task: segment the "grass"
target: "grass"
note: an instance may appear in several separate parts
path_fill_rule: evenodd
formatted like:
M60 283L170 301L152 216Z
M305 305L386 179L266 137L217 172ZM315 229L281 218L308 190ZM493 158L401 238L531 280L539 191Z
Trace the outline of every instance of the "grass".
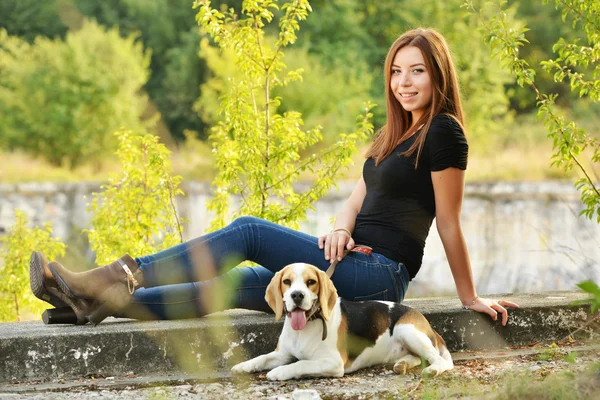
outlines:
M120 171L117 158L103 160L97 165L84 165L73 170L54 166L42 159L32 157L22 152L0 152L0 183L47 182L105 182L111 174ZM208 145L198 140L189 140L177 149L172 150L171 160L174 174L183 176L186 181L203 180L210 181L214 177L215 171L211 151Z
M469 376L453 374L442 375L433 379L419 381L408 387L400 389L396 398L413 399L438 399L459 398L501 400L589 400L600 398L600 363L597 362L582 369L572 368L557 372L549 372L543 368L538 371L511 371L485 376L477 375Z
M566 371L557 374L539 378L535 374L531 373L513 376L509 375L502 387L494 398L498 400L510 400L514 399L525 400L543 400L547 399L566 400L577 400L596 399L600 397L600 363L586 370L578 373Z

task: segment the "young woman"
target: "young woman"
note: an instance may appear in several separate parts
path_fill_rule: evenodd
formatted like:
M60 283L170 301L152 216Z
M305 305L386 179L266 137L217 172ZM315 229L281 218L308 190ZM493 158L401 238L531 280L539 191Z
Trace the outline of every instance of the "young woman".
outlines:
M404 33L391 46L385 64L387 123L378 133L368 153L362 175L345 205L338 215L332 232L318 238L253 217L242 217L222 229L155 254L133 258L127 255L109 265L80 273L74 273L55 262L48 263L40 252L33 252L30 265L32 289L36 295L56 306L68 305L76 312L79 323L100 323L107 315L160 319L189 318L228 308L242 308L267 311L268 307L264 299L265 289L276 271L293 262L306 262L326 270L334 260L340 261L332 279L341 297L355 301L372 299L402 302L410 281L420 270L425 242L434 218L453 274L459 299L466 308L489 314L495 321L500 313L504 326L508 318L506 307L518 307L515 303L478 297L474 286L469 257L461 229L460 220L468 147L463 128L463 116L455 71L445 39L433 29L416 29ZM241 260L250 260L261 266L232 268Z

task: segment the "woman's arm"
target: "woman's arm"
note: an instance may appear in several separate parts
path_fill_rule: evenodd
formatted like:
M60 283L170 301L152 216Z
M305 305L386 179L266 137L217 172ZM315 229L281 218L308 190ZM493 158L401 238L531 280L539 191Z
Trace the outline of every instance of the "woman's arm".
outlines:
M319 248L324 249L325 259L332 261L336 259L341 260L344 255L344 251L352 249L355 244L351 236L355 226L356 218L362 206L366 193L366 186L362 175L342 209L337 215L332 233L319 237Z
M464 191L464 171L457 168L448 168L441 171L432 171L431 174L434 191L436 207L436 224L453 276L459 298L463 304L473 310L486 313L496 320L498 312L502 314L502 324L506 325L508 317L508 311L502 306L519 307L514 303L503 300L498 301L487 299L482 299L477 296L474 284L469 256L460 223L460 216Z

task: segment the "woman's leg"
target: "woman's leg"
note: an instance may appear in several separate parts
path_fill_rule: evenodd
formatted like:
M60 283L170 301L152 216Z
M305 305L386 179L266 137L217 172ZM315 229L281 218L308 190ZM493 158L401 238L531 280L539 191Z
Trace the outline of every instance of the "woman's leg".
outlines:
M324 258L323 251L318 248L317 238L255 217L240 217L224 228L173 247L155 254L135 259L144 275L144 284L146 288L172 284L196 282L209 280L229 270L242 261L248 260L258 264L272 272L276 272L289 264L296 262L307 262L324 269L330 264Z
M132 291L134 281L147 288L154 288L134 294L133 300L140 304L187 303L200 302L193 313L200 315L230 307L226 305L215 306L204 301L205 297L211 298L210 293L219 293L211 289L221 283L235 281L236 274L243 274L239 280L242 286L231 285L229 290L240 294L243 300L237 300L245 308L264 309L264 289L270 276L266 271L273 273L294 262L306 262L326 271L330 263L324 259L323 250L318 248L318 238L253 217L241 217L225 228L155 254L134 260L127 256L105 267L78 274L74 274L57 264L52 274L61 285L61 290L66 300L78 299L79 293L71 293L68 285L80 283L82 288L90 292L103 290L97 285L101 277L115 282L107 285L101 296L91 297L106 303L97 310L84 311L81 316L97 324L110 313L119 312L130 299L127 291ZM404 267L378 254L349 253L338 265L332 280L340 296L349 300L363 300L372 299L401 301L408 282L408 276ZM244 272L225 273L243 260L254 261L263 267L257 271L262 273L255 288L246 287L254 270L240 270ZM165 318L173 318L169 312L158 313ZM128 277L123 270L126 264L131 270ZM89 275L98 275L97 279L87 279ZM183 283L193 284L186 286L176 286ZM189 311L180 315L191 315Z
M191 283L165 285L136 291L128 308L118 315L140 319L176 319L201 317L207 314L232 308L241 308L262 311L271 311L264 299L266 288L275 274L264 267L236 267L224 274L206 281ZM350 253L338 265L332 279L340 296L346 299L355 301L372 300L402 301L408 286L409 278L408 273L403 264L396 263L378 254L367 255L360 253Z
M267 312L271 311L264 298L266 289L274 274L265 268L257 266L258 267L238 267L216 278L201 282L175 284L150 288L143 288L136 291L132 298L130 305L115 316L142 319L177 319L196 318L214 312L235 308L241 308Z
M223 229L171 248L157 254L135 259L143 272L146 289L140 289L134 294L133 303L148 305L159 318L178 318L195 317L230 308L244 308L264 311L268 309L264 300L265 290L274 273L293 262L307 262L325 271L329 266L322 250L318 248L317 238L267 221L252 217L241 217ZM408 275L404 266L377 254L350 253L338 265L333 280L340 296L350 300L379 300L402 301L408 284ZM244 259L259 263L262 267L230 269ZM215 296L208 293L227 293L233 295L230 301L217 301Z

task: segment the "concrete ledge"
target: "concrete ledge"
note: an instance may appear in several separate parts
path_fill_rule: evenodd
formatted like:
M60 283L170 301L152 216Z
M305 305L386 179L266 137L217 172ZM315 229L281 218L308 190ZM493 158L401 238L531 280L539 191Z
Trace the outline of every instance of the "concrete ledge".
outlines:
M98 377L123 376L134 374L188 374L192 376L213 371L224 372L235 363L275 349L282 322L276 323L272 315L258 312L233 310L194 320L162 321L136 321L111 319L97 326L44 325L40 322L0 323L0 385L11 382L34 381L42 382L57 379L69 379L94 376ZM510 322L506 328L486 316L470 311L462 310L455 298L415 299L404 302L422 312L446 341L451 351L494 349L540 342L549 342L563 339L583 326L592 319L589 305L572 305L573 301L588 299L588 295L577 292L553 292L541 294L502 295L502 297L520 304L522 308L510 310ZM594 334L588 328L578 331L587 338Z

